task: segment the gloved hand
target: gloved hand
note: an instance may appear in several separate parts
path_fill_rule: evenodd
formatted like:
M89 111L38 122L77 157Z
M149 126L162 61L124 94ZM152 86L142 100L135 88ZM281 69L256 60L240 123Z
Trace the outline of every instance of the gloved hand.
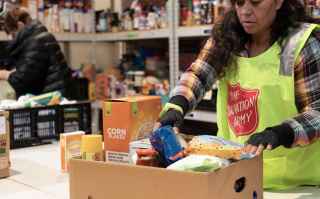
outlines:
M160 114L159 123L163 126L169 125L174 127L178 127L182 125L184 116L182 108L177 105L169 103L167 103L163 109Z
M159 121L161 124L161 126L164 126L169 125L175 127L180 127L182 125L183 121L183 114L180 112L174 109L171 109L161 116L159 120Z
M260 155L265 149L270 150L272 150L282 145L283 146L289 148L292 144L294 140L294 133L292 129L286 125L281 125L283 126L279 126L272 128L268 128L262 132L252 135L247 142L245 149L246 152L249 152L256 155Z

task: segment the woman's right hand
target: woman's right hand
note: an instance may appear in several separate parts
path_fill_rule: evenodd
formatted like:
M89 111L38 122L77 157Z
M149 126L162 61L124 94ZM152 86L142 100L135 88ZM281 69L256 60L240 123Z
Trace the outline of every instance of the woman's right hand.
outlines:
M180 106L169 102L170 103L166 103L161 112L159 118L158 122L155 124L154 129L155 130L161 127L162 126L170 125L170 126L179 128L182 125L184 117L183 110Z
M159 119L159 123L163 126L169 125L173 127L178 127L178 128L182 125L184 116L183 115L180 111L173 109L169 109L168 111L161 115Z

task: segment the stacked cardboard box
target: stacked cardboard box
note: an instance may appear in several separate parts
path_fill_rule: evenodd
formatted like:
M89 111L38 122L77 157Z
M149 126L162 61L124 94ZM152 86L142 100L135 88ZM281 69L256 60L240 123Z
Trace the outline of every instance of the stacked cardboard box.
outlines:
M8 117L8 113L6 112L0 112L0 178L8 177L10 175L9 168L10 168L9 153L10 148L8 147L10 146L9 139L9 132Z

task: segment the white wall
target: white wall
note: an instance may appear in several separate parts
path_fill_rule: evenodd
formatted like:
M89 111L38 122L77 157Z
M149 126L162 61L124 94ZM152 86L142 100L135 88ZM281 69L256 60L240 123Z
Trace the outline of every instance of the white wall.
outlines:
M96 64L97 68L103 69L109 66L114 66L118 61L117 57L118 57L117 47L113 43L109 43L103 42L94 44L89 42L85 43L81 43L78 42L74 43L67 43L61 44L61 46L69 63L72 68L77 68L81 66L81 64L92 63Z
M95 9L98 10L109 8L111 7L111 0L95 0ZM120 0L115 0L118 1L122 1Z

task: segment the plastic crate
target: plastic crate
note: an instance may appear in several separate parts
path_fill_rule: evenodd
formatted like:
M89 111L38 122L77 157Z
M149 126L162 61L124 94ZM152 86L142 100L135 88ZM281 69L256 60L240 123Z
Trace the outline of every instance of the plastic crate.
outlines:
M80 103L67 105L63 105L59 106L60 112L60 123L59 121L60 127L60 133L67 133L81 130L82 131L86 132L86 134L91 134L91 103L89 102L84 102Z
M34 133L33 118L33 113L32 109L18 109L16 110L9 110L9 114L10 134L10 147L12 148L16 148L28 146L33 145L31 144L36 143L39 141L36 137Z
M31 146L46 143L45 140L52 139L59 139L61 133L67 133L76 131L81 130L87 133L87 134L91 134L91 102L82 102L84 103L70 104L71 105L52 106L9 110L10 136L10 148L18 148Z
M89 80L85 78L73 78L72 81L71 80L69 86L67 89L66 95L65 97L72 100L84 101L89 99Z
M57 107L55 106L51 106L53 107L43 107L34 109L34 121L36 125L35 128L35 134L37 138L42 139L49 139L58 138L59 136L59 119L58 121L59 116L59 112Z

